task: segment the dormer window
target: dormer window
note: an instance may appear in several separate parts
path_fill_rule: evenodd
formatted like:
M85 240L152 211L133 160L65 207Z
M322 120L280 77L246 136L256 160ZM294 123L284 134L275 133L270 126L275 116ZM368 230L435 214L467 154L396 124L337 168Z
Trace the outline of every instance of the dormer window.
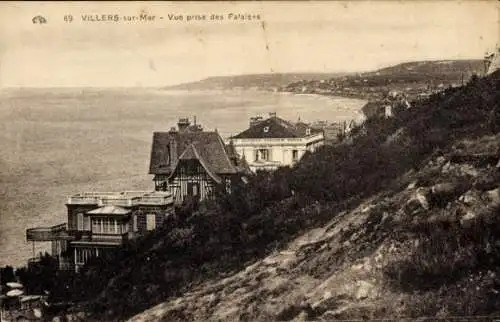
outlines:
M264 133L270 132L269 131L269 126L267 126L263 128Z
M306 130L306 136L312 135L311 134L311 130L312 129L308 128Z

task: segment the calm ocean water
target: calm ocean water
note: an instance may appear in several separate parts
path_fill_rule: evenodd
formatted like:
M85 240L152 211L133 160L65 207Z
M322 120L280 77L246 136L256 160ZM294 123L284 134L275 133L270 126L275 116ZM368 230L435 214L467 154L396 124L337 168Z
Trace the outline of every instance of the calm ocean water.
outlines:
M153 131L168 131L180 117L195 118L207 130L217 129L224 138L247 128L249 117L259 114L265 116L270 112L276 112L278 116L286 119L307 121L326 120L331 121L363 118L359 110L365 101L351 99L251 91L201 91L191 92L148 89L20 89L16 90L2 90L0 97L0 265L24 265L27 259L33 256L32 244L26 241L25 230L30 227L55 225L66 221L65 202L66 196L83 191L138 190L151 190L152 184L151 177L148 173L149 156ZM49 249L50 243L36 243L35 253Z

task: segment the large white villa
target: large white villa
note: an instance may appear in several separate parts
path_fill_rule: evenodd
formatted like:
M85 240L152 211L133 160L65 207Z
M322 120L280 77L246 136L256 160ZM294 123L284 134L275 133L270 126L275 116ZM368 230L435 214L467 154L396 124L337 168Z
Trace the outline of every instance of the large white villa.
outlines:
M291 166L301 159L306 151L312 152L324 144L324 134L322 129L312 128L307 124L302 122L295 123L295 124L277 117L275 113L270 113L270 117L266 120L261 117L252 117L250 120L250 127L244 131L234 136L229 139L229 144L233 146L240 157L244 157L250 168L254 172L259 169L266 170L273 170L281 166Z

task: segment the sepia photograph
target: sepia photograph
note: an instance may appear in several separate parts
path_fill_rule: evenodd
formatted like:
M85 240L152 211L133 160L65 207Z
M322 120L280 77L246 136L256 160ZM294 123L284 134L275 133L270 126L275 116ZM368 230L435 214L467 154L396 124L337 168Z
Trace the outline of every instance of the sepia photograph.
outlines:
M226 321L500 321L500 2L495 0L397 1L161 1L0 2L0 321L127 321L131 322Z

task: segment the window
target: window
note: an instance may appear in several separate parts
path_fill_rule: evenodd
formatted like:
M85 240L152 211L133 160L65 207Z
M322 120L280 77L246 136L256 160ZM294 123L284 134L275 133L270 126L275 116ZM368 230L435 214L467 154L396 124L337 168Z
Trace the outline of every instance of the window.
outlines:
M95 233L101 233L102 231L101 221L100 218L96 218L92 219L92 232Z
M257 151L256 149L255 160L256 161L262 160L265 161L269 161L270 159L270 151L267 149L258 149Z
M312 135L311 134L311 130L312 129L308 128L306 130L306 136Z
M187 189L188 195L193 196L197 196L200 194L199 187L200 189L200 184L195 182L189 182L187 185Z
M146 226L147 230L154 230L156 227L156 221L155 214L147 214L146 219Z
M292 159L293 161L297 161L298 159L298 150L292 150Z
M111 223L109 219L107 218L103 218L105 219L102 219L103 224L103 228L102 232L104 233L108 233L111 232Z
M116 219L106 218L93 218L92 221L92 231L93 233L114 234L120 234L121 232L121 228L119 223Z
M266 133L270 132L269 131L269 126L267 126L263 128L263 131Z

